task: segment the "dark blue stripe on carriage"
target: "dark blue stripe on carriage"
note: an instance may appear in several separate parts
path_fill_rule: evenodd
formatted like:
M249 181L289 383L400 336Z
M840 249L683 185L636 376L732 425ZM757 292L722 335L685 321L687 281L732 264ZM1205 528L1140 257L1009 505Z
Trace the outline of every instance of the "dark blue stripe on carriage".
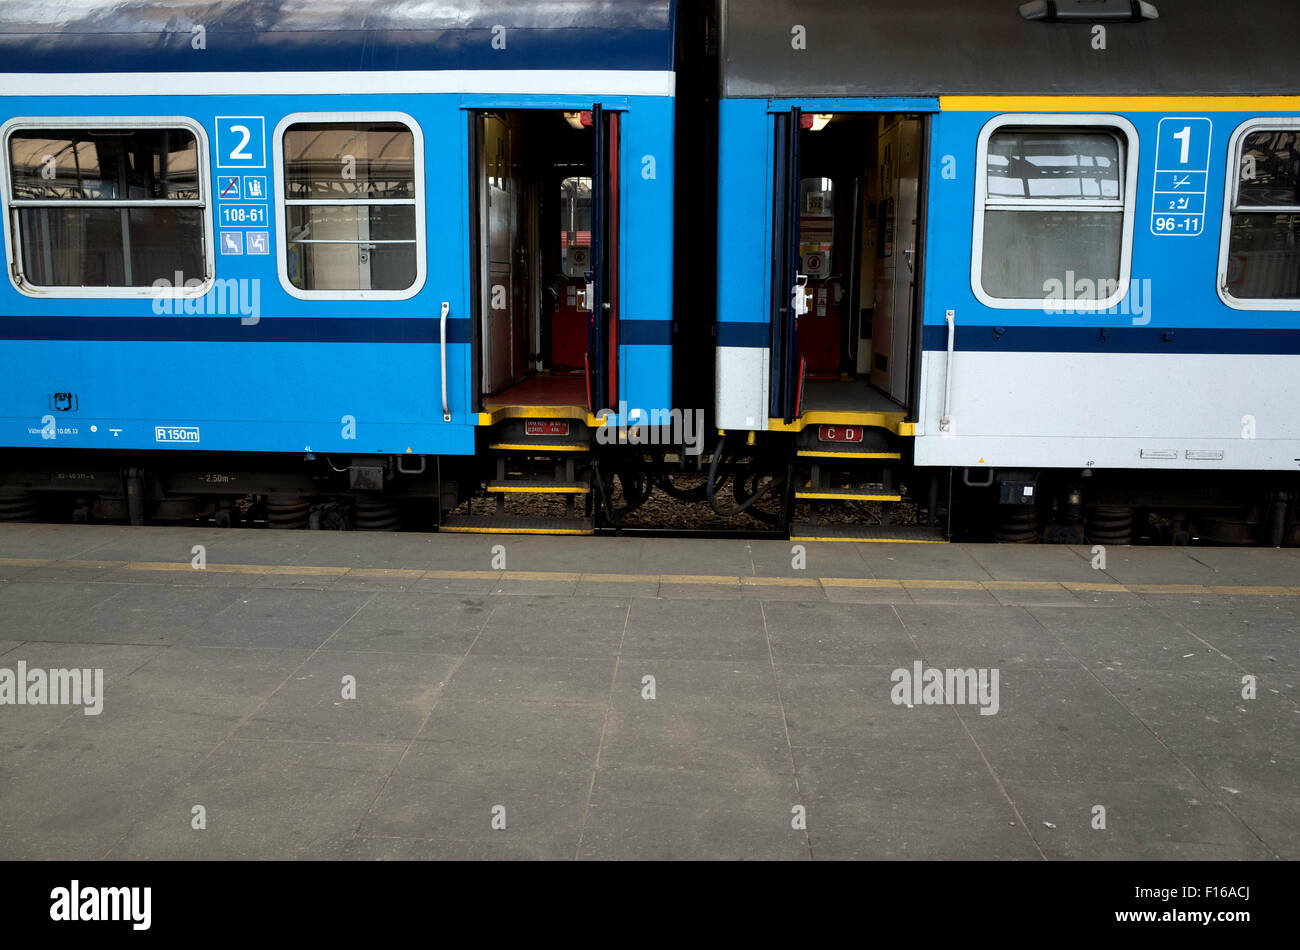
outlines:
M58 317L0 317L0 340L109 341L299 343L392 343L437 344L440 340L440 321L436 319L411 318L264 318L254 324L243 325L238 316L168 317L95 317L62 316ZM471 320L462 318L447 320L447 343L468 343L471 339Z
M671 346L673 341L673 321L637 320L620 320L618 329L620 345Z
M958 325L954 344L957 351L1012 352L1146 353L1189 354L1300 354L1300 329L1111 327L1003 327ZM927 325L922 333L924 350L947 350L947 326Z
M771 329L769 323L737 322L719 322L716 326L716 340L718 346L734 347L765 348L770 345Z
M256 324L243 325L238 317L222 316L188 317L96 317L62 316L58 317L0 317L0 339L11 340L203 342L401 343L436 344L440 341L439 319L417 318L263 318ZM672 344L673 322L627 320L620 323L620 340L623 345L663 346ZM463 344L471 342L472 320L461 318L447 320L448 343Z

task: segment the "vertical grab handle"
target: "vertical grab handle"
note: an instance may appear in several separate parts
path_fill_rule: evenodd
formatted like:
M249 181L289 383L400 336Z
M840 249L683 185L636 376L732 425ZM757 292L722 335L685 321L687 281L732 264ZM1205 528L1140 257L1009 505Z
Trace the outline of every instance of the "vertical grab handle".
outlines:
M447 375L447 322L450 306L449 302L443 301L441 305L440 326L441 388L441 397L444 422L450 422L452 417L449 409Z
M953 368L955 333L955 311L950 309L945 311L945 319L948 327L947 344L947 353L945 367L945 384L943 408L943 412L939 422L939 431L949 431L951 424L951 408Z

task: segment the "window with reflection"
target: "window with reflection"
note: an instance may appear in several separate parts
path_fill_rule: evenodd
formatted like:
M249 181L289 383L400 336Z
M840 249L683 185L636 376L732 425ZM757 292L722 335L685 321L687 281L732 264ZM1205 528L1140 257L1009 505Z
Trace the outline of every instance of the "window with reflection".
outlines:
M1096 283L1099 301L1109 296L1119 284L1125 204L1124 161L1125 142L1112 130L1082 127L1065 129L1011 127L997 130L989 137L984 170L986 186L983 229L981 285L988 297L1013 300L1043 299L1050 281L1064 282L1072 274Z
M150 288L161 278L173 284L179 272L185 281L207 280L203 188L200 181L198 145L194 131L183 128L16 128L8 136L11 226L17 238L20 281L35 288Z
M1225 280L1226 290L1232 297L1245 300L1300 300L1300 129L1292 128L1256 129L1241 137L1237 158L1237 175L1230 215L1227 270Z
M414 132L401 122L309 123L291 124L283 134L283 150L287 270L290 283L303 291L403 291L413 286L417 278L416 176Z

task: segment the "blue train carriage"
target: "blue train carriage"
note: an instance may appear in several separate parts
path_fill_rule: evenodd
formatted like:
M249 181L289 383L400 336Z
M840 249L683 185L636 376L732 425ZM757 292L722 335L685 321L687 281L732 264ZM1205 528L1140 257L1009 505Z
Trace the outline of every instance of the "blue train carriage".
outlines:
M796 540L928 540L951 536L1019 541L1300 543L1300 414L1300 76L1293 58L1300 8L1287 0L1140 2L1112 0L916 0L905 5L724 0L719 162L718 426L792 466ZM891 509L909 499L919 511L915 526L890 526ZM860 517L826 517L826 505L853 505Z
M0 8L0 125L7 278L0 281L0 337L6 369L0 382L0 518L63 517L142 521L264 519L272 525L590 532L600 513L590 500L601 451L618 451L617 434L670 403L675 10L669 1L565 2L535 9L503 0L470 0L435 10L413 0L288 0L282 3L134 0L59 6L16 0ZM520 493L552 496L554 517L514 520L504 498ZM481 518L467 514L468 499L485 488L498 499Z

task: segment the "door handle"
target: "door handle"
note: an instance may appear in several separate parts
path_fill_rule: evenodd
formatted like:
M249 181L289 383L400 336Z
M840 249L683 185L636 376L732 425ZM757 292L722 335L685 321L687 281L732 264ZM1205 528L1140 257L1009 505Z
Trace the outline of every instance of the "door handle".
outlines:
M796 273L794 286L792 292L792 310L795 317L807 314L809 310L808 298L810 295L806 293L808 275Z
M939 431L944 432L951 431L952 421L951 414L953 363L955 347L955 310L950 309L945 311L945 321L947 325L947 353L944 374L944 395L942 415L939 421Z
M441 396L444 422L450 422L452 417L449 408L447 376L447 322L450 306L449 302L443 301L441 305L440 326L441 385Z

